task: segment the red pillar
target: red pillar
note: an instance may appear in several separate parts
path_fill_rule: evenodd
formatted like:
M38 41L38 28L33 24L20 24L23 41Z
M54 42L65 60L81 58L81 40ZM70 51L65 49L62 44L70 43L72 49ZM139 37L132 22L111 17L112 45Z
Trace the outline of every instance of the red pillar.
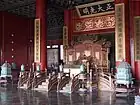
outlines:
M124 34L124 39L125 37L124 43L122 45L126 46L122 49L126 49L122 51L125 51L124 54L125 57L123 59L129 63L131 63L130 48L130 23L129 18L130 20L129 9L129 0L115 0L115 6L116 8L116 5L121 4L125 5L124 6L124 14L122 13L124 15L121 15L125 17L122 19L125 19L121 22L124 24L124 30L122 30ZM116 58L116 64L117 66L120 61L118 59L118 62ZM117 13L115 8L115 15L117 16ZM115 30L115 34L116 36L116 31L117 31L119 30ZM116 17L116 22L118 20ZM116 56L117 54L119 52L116 52ZM117 44L119 42L118 40ZM118 34L119 36L119 31ZM116 24L117 26L117 23Z
M46 18L47 12L47 6L46 8L47 2L46 1L48 0L36 0L36 18L40 19L40 56L41 70L45 70L47 67L47 16Z
M140 61L139 60L135 60L135 39L136 41L135 37L134 33L135 35L134 29L135 31L134 26L134 18L138 16L140 16L140 7L139 9L140 5L140 1L136 0L130 0L130 9L131 7L130 12L130 24L131 28L130 26L131 40L131 59L132 65L133 73L137 80L140 80Z
M70 45L72 38L72 10L65 10L64 13L64 25L68 27L68 42Z

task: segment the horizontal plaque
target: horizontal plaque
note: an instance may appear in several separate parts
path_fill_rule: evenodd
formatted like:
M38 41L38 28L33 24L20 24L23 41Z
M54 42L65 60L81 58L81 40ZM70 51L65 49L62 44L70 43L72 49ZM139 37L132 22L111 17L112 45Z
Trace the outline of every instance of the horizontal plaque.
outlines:
M94 16L107 14L114 13L115 7L115 5L114 0L106 0L98 2L97 2L85 4L83 5L76 6L77 14L78 12L79 17L81 17L81 18Z

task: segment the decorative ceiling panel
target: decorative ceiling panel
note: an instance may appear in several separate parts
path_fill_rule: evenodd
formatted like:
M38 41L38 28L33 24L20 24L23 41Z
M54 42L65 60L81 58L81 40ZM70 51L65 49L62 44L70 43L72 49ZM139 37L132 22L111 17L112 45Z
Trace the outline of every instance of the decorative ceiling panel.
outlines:
M37 0L0 0L0 11L6 11L19 15L33 18L34 16L35 18L35 1ZM63 10L67 8L72 8L77 5L85 3L98 1L100 0L48 0L48 8L51 7L59 8L57 10L58 12L60 8L61 9ZM50 12L50 9L49 10Z
M1 3L0 10L3 11L11 9L18 8L19 7L20 9L21 6L25 6L34 2L36 1L34 0L0 0L0 5Z
M32 17L30 18L35 17L35 3L32 3L32 4L19 7L20 8L11 9L7 10L8 12L16 14L23 16Z
M47 35L49 40L62 39L63 31L62 33L64 21L64 9L67 9L75 7L77 5L89 2L100 1L98 0L47 0L48 2L48 6L47 15L48 13L47 20L47 29L48 35ZM31 18L35 18L36 4L36 0L0 0L0 11L5 11L22 16Z

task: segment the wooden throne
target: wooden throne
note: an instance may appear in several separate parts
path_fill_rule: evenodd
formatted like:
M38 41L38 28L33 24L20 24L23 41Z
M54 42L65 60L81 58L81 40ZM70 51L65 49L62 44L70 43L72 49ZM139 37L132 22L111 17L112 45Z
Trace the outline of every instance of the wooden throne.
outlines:
M70 45L67 49L66 48L64 52L66 53L65 56L65 62L66 64L75 65L76 62L81 60L82 58L83 60L83 57L89 58L89 57L94 59L94 63L96 64L98 69L104 72L109 72L109 63L110 65L108 58L109 48L111 47L111 43L110 42L105 40L106 39L98 39L97 35L96 37L95 35L94 38L86 39L85 37L82 41L80 38L80 41L72 41L71 47Z

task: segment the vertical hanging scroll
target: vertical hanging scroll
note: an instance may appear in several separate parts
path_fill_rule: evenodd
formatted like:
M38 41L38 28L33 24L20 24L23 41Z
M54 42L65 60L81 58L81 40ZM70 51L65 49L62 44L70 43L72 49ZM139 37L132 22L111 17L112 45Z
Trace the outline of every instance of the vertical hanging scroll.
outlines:
M115 41L116 49L115 47L116 51L116 61L123 61L121 60L125 59L125 19L124 4L122 3L120 4L116 4L115 7L115 14L116 20L115 35Z
M66 50L68 47L68 28L69 27L65 26L63 28L63 47L64 51L64 55L63 59L64 57L64 62L67 62L67 55L65 54L67 54Z
M35 19L35 27L34 40L34 62L40 62L40 19Z
M140 16L138 16L134 18L134 35L135 41L134 39L135 43L135 59L136 61L140 60Z

